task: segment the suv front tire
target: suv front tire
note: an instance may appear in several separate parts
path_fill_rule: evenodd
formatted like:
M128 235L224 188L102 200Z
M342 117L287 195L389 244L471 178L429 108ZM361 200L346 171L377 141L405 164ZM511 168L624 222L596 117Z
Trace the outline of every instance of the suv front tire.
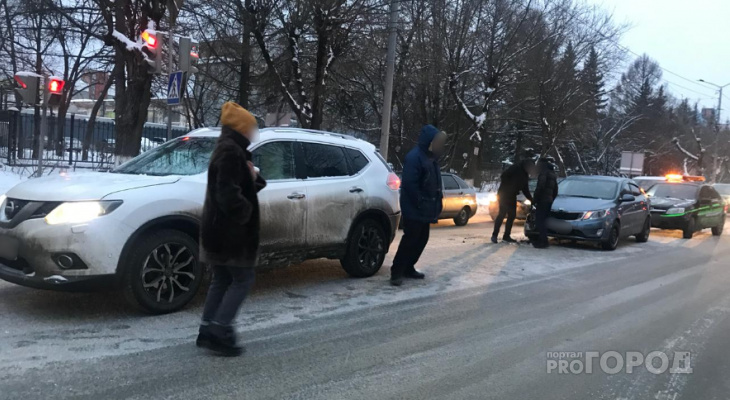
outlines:
M202 282L204 270L199 260L198 243L186 233L171 229L165 229L142 234L133 244L127 258L122 278L124 295L129 303L151 314L161 314L173 312L182 308L194 298Z

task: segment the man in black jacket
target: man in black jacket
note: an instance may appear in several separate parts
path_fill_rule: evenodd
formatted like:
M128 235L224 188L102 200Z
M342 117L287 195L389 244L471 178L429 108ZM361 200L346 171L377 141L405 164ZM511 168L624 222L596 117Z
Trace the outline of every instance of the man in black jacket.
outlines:
M402 216L403 236L393 261L390 283L394 286L400 286L403 282L403 278L424 279L425 275L415 269L415 265L424 250L429 238L430 224L435 223L442 210L443 199L441 175L438 160L444 149L446 138L446 134L431 125L426 125L422 129L417 146L405 156L400 201Z
M549 246L547 234L547 221L554 201L558 194L558 189L557 176L554 170L554 165L549 158L541 158L536 165L539 172L537 185L533 196L536 208L535 223L539 233L539 240L532 245L536 248L545 248Z
M502 174L497 196L499 204L499 211L496 219L494 222L494 230L491 240L494 244L498 242L498 237L502 222L507 216L503 238L504 242L516 242L511 237L511 231L516 215L517 202L516 198L520 191L525 195L526 199L532 201L532 199L529 188L529 173L534 165L531 160L526 159L518 163L513 164L506 170Z
M258 254L260 221L257 192L264 188L266 183L253 167L251 154L247 149L257 131L257 121L251 113L233 102L223 104L221 116L222 132L210 160L206 196L201 224L201 260L212 266L212 278L205 304L198 338L196 344L224 355L235 356L242 354L245 349L238 345L232 323L239 309L253 285Z

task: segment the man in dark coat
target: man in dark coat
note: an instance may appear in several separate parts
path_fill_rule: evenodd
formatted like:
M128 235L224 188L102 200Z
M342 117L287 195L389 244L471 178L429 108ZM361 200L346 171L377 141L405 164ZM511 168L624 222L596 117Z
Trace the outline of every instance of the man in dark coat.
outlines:
M206 194L201 227L201 260L212 266L212 278L204 309L198 338L196 344L222 354L234 356L242 354L244 349L238 345L232 323L239 309L254 283L258 253L260 220L257 192L264 188L266 183L253 167L251 154L247 149L257 131L257 121L251 113L233 102L223 104L221 116L222 131L210 161Z
M511 237L511 230L516 216L517 196L521 190L527 200L533 201L529 189L529 173L534 164L531 160L527 159L521 162L513 164L502 173L497 195L499 204L499 211L496 219L494 222L494 228L491 240L494 244L498 242L498 237L502 222L507 216L503 238L504 242L516 242Z
M554 166L548 158L541 158L536 165L539 172L537 185L533 196L536 209L536 214L535 223L539 233L539 240L532 245L536 248L545 248L549 246L547 234L547 221L554 201L558 194L558 189L557 176L554 170Z
M390 283L394 286L401 286L404 277L416 279L424 279L425 275L414 268L429 239L430 224L436 222L442 210L442 184L438 158L442 153L445 147L446 135L433 126L427 125L422 128L417 147L411 150L405 157L400 198L402 217L403 236L393 261Z

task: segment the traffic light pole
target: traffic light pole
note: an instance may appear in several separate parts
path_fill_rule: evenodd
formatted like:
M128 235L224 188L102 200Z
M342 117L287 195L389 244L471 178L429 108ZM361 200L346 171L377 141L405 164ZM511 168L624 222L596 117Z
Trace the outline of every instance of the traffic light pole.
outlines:
M174 69L173 65L174 34L173 36L174 28L174 24L171 20L168 36L168 74L171 74ZM168 141L172 139L172 105L167 104L167 139Z

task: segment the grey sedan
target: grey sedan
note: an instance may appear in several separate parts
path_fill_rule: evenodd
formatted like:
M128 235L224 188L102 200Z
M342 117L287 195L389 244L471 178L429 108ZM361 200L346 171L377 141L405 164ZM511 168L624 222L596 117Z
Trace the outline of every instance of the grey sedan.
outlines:
M442 173L443 192L444 196L443 201L443 209L438 219L453 219L456 226L463 226L467 224L470 218L476 214L477 208L476 190L456 175L448 173Z
M548 221L548 236L574 240L598 242L604 250L615 250L621 237L635 236L637 242L647 242L650 232L651 224L648 200L642 189L630 179L616 177L594 176L571 176L559 183L559 194L554 203ZM532 240L537 238L538 233L534 221L534 213L530 213L525 225L525 235Z

